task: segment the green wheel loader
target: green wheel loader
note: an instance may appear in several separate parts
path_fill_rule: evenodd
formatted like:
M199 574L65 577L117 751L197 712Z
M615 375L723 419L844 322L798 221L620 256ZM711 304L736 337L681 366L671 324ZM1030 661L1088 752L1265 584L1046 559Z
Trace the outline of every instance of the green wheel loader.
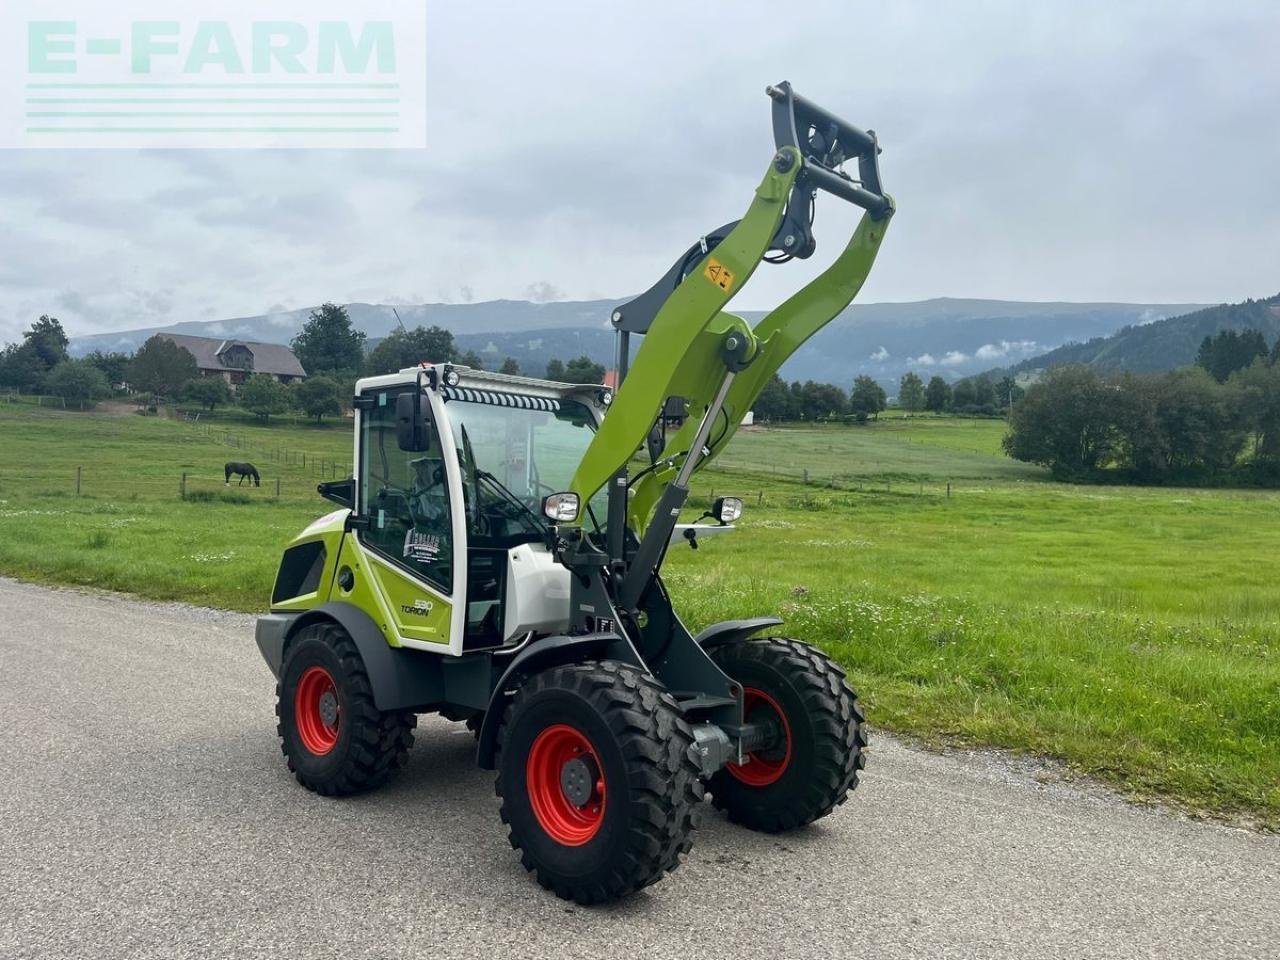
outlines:
M571 385L431 363L357 383L353 478L319 486L341 508L317 520L287 545L256 641L277 680L278 729L288 766L303 786L325 795L342 795L377 787L403 766L420 713L438 713L475 731L479 766L496 771L501 817L527 869L557 895L586 904L620 898L663 877L689 849L705 790L732 821L763 831L793 830L831 812L856 784L866 743L860 706L838 665L803 641L775 636L779 617L757 616L715 624L693 636L674 609L660 573L667 550L728 529L742 511L741 501L722 497L701 523L679 524L692 476L726 446L768 379L799 346L851 303L875 260L895 205L880 185L877 138L799 96L785 83L770 88L775 147L745 215L700 237L648 291L614 310L617 387ZM753 327L725 309L760 264L808 258L814 251L814 210L819 192L855 204L865 212L834 263Z

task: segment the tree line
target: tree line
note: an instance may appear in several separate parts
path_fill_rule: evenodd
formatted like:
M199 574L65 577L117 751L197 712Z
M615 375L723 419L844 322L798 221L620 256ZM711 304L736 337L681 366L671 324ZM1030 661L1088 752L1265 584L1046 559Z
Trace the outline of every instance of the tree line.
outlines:
M753 407L757 420L769 422L853 420L859 422L876 419L888 406L886 390L869 375L858 375L848 392L837 385L812 381L787 383L776 373L767 383ZM916 372L908 372L900 379L897 400L898 407L909 412L925 411L994 416L1009 406L1022 392L1010 376L993 383L988 377L976 377L957 381L953 386L940 376L934 376L926 383Z
M1067 480L1117 479L1141 483L1244 481L1273 484L1280 480L1280 341L1269 350L1258 331L1227 332L1203 340L1196 366L1155 374L1124 373L1106 378L1087 366L1054 367L1014 405L1003 449L1014 458L1047 466L1056 478Z
M86 409L117 392L126 393L144 407L164 402L185 402L211 410L233 402L264 420L294 410L318 420L341 414L349 405L358 378L389 373L424 362L451 362L484 370L484 361L476 352L460 350L451 332L437 326L395 331L365 354L366 334L354 328L345 308L329 302L313 311L291 345L308 378L287 385L266 374L252 374L234 391L223 377L202 377L193 354L160 334L149 339L134 354L96 351L78 360L68 356L68 339L59 320L44 314L14 343L0 351L0 388L61 397L69 404ZM571 383L602 383L606 368L584 356L564 362L554 358L547 366L546 378ZM501 373L519 375L518 361L508 357L497 367Z

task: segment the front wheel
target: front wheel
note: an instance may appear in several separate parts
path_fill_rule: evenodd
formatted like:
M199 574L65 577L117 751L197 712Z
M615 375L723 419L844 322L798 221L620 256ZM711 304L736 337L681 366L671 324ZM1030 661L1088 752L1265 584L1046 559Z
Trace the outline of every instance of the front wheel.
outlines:
M416 717L411 711L379 711L374 703L370 682L355 642L338 624L325 622L306 627L289 641L277 688L278 731L289 768L304 787L324 795L344 795L368 790L383 784L401 768L412 743Z
M542 885L562 897L584 905L617 899L654 882L677 865L688 850L704 790L691 753L693 734L674 700L654 678L630 665L607 661L552 668L529 679L517 692L505 714L499 734L497 793L502 799L501 818L510 827L510 842Z
M824 816L845 800L865 763L866 739L863 714L854 691L846 684L844 672L822 652L807 644L788 638L734 641L712 648L710 655L720 668L743 687L745 720L769 726L774 732L770 747L749 755L746 763L727 765L709 781L713 804L735 822L767 833L795 829Z

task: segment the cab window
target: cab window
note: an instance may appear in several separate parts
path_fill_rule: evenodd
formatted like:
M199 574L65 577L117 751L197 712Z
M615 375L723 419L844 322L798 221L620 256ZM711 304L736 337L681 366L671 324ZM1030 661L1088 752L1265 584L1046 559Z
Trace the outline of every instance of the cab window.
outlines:
M411 453L398 449L395 401L398 392L384 391L373 394L374 406L361 412L360 514L369 518L369 528L361 533L361 541L401 567L431 582L439 591L450 593L453 581L453 542L447 474L438 431L434 429L429 450Z

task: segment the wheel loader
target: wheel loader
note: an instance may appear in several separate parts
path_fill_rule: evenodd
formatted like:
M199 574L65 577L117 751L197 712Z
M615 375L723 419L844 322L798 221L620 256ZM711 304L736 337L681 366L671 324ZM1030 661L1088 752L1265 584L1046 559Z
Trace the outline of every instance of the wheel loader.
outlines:
M782 84L769 87L775 145L745 215L698 238L650 289L613 310L616 382L609 386L551 382L430 361L356 384L353 477L318 487L339 508L309 525L284 550L267 614L257 622L256 640L277 681L278 731L288 766L302 786L333 797L378 787L403 767L419 714L437 713L474 731L480 768L495 770L501 817L525 867L558 896L587 905L622 898L673 871L689 849L705 795L734 822L769 833L798 828L830 813L856 785L866 744L861 707L842 670L817 648L778 634L783 620L756 612L691 633L675 609L660 572L668 552L733 528L742 501L722 496L698 521L681 523L692 478L727 446L764 385L797 348L850 304L871 269L895 206L880 184L877 137L840 119ZM852 203L864 211L851 238L830 266L753 326L725 309L760 264L810 258L818 194Z

